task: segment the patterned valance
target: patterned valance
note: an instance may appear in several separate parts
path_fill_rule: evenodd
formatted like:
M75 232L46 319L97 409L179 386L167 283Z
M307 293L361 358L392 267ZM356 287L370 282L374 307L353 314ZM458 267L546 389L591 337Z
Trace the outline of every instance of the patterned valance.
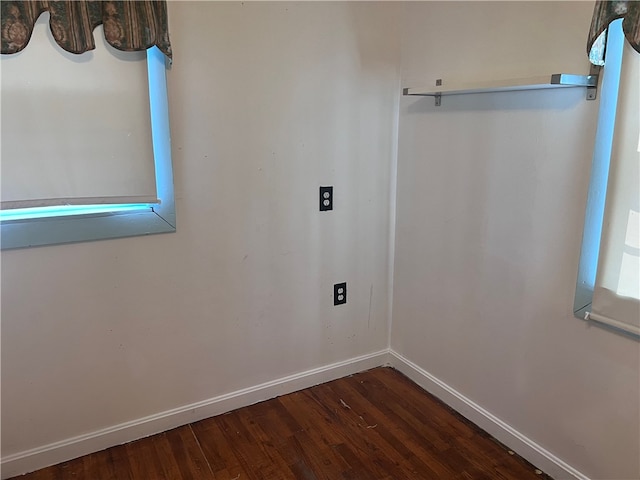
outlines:
M21 1L1 0L1 54L17 53L26 47L30 39L36 19L45 11L50 12L50 26L53 36L60 47L69 52L79 54L96 48L92 31L102 23L107 42L115 48L124 51L134 51L145 50L155 45L170 58L172 53L168 33L166 0L130 1L69 0L65 1L31 0Z
M604 50L606 30L611 22L619 18L624 18L622 28L627 41L636 51L640 52L640 1L634 0L616 0L612 1L598 0L595 6L588 38L587 47L587 51L591 62L597 65L604 65Z

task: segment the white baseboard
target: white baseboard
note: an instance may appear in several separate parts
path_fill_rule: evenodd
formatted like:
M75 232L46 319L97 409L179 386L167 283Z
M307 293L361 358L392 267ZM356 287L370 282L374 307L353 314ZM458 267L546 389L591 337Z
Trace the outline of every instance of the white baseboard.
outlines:
M191 423L265 400L293 392L383 365L389 365L390 358L388 348L380 351L291 375L265 383L159 413L50 444L4 457L1 463L1 478L4 479L70 460L75 458Z
M448 385L393 350L384 349L380 351L291 375L258 385L96 431L4 457L1 463L1 479L9 478L161 432L262 401L379 366L390 365L398 370L530 462L556 479L589 480L589 478Z
M398 353L390 349L391 366L399 371L452 408L487 432L541 470L556 479L589 480L589 478L566 463L530 439L477 404L431 374Z

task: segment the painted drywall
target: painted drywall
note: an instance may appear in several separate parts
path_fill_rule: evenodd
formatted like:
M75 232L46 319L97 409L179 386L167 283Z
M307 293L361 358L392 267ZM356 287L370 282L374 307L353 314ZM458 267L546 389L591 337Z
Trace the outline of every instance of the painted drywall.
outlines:
M584 90L555 90L443 97L441 107L435 107L432 99L402 98L400 109L395 262L391 348L591 479L639 479L640 424L639 343L573 318L572 309L598 103L585 101ZM454 80L512 78L549 73L588 73L585 44L593 6L590 2L418 2L405 5L402 47L402 87L429 85L438 78Z
M2 252L2 457L169 410L386 348L388 337L390 235L394 230L393 210L401 38L403 87L432 83L437 78L482 80L562 71L587 72L583 43L593 4L580 2L414 3L407 5L374 3L267 3L169 2L169 18L176 61L168 74L178 216L177 234ZM571 310L597 105L578 91L499 94L445 99L437 110L430 99L402 99L392 348L592 478L637 478L638 344L572 318ZM335 185L335 212L318 213L317 186ZM332 307L332 284L349 282L349 304Z
M169 2L168 9L174 60L168 79L178 230L172 234L2 252L2 457L11 455L325 365L384 349L388 346L390 174L397 150L395 139L399 94L399 7L390 4L219 2ZM334 211L318 212L318 186L334 185ZM333 283L348 281L348 304L333 307Z

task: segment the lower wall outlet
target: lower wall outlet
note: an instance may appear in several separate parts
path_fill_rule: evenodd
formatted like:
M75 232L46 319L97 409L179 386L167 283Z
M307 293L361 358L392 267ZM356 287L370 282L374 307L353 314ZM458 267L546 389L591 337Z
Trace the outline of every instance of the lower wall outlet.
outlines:
M334 286L334 305L338 305L345 304L347 300L347 289L346 282L342 283L336 284Z

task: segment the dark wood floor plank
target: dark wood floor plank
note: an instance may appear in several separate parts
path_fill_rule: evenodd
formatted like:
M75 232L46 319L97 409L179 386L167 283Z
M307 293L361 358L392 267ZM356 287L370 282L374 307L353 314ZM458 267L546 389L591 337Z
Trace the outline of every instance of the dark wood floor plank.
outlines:
M215 480L229 480L250 478L249 473L244 469L221 428L218 423L218 417L214 417L195 423L191 425L195 435L214 474ZM225 415L230 415L234 412L230 412Z
M351 425L351 434L348 439L348 443L359 450L364 458L369 457L376 469L376 476L390 475L394 478L439 478L438 472L422 461L415 455L415 451L406 445L410 438L403 438L401 428L385 419L374 405L366 404L346 383L342 388L334 382L310 389L315 396L320 396L323 403L330 405L334 402L332 407L343 420L345 425ZM349 384L355 380L349 379Z
M91 454L80 458L83 467L81 477L86 478L90 478L99 474L101 480L130 480L130 475L118 475L118 472L123 470L122 465L128 465L128 461L126 453L126 449L123 445L122 447L110 449L110 451L103 451Z
M260 477L265 480L278 479L289 480L287 479L295 480L295 477L290 469L288 464L283 457L283 453L280 447L280 439L277 434L272 438L269 433L269 429L263 429L260 423L261 416L259 410L255 410L251 408L241 409L236 413L239 420L255 441L256 446L261 450L264 459L263 464L260 469Z
M300 454L305 461L313 470L317 478L322 480L342 477L344 471L350 469L349 465L340 454L337 447L343 443L345 439L331 418L310 397L308 392L304 391L282 397L279 399L283 407L300 427L294 434L294 444Z
M437 427L441 436L447 439L464 437L471 438L476 434L476 427L471 427L468 422L451 422L451 409L444 406L441 401L430 395L426 396L421 388L407 378L390 369L385 369L378 375L365 375L370 372L363 372L366 382L360 382L367 389L368 393L386 399L390 397L404 409L426 425Z
M238 458L243 468L247 473L250 480L271 480L278 477L273 460L268 454L258 438L255 435L256 432L243 422L241 418L244 410L240 410L218 418L218 424L236 457ZM291 475L287 475L286 466L281 473L283 478L292 478Z
M280 439L285 439L290 437L298 431L303 429L283 406L279 397L274 399L259 403L250 407L254 413L254 417L264 429L268 429L269 433L273 438Z
M142 478L146 475L150 478L155 478L165 480L165 476L159 470L158 464L160 460L155 453L155 444L158 440L157 436L146 439L136 441L125 445L126 453L129 464L129 473L132 478Z
M105 451L98 452L95 454L98 458L103 456L103 452L107 454L110 467L109 475L112 475L114 480L135 480L131 474L129 456L126 445L121 445L109 449ZM83 478L94 478L91 476L97 473L103 474L101 470L94 471L93 468L98 468L99 462L95 462L88 466L88 467Z
M379 450L377 461L384 473L393 475L397 478L455 478L455 473L450 471L437 461L438 457L436 451L426 462L419 454L425 445L431 449L428 439L417 440L418 436L407 432L408 425L398 423L389 418L385 405L374 405L365 398L358 395L356 385L359 380L350 378L343 381L336 381L324 386L330 393L324 400L330 402L332 397L338 399L340 403L338 411L344 416L351 417L356 429L361 431L351 440L357 444L359 437ZM391 460L392 464L386 461L387 457Z
M207 462L189 426L188 425L125 445L133 479L146 478L173 480L210 480L214 478L208 467Z
M525 462L517 455L509 455L507 449L485 432L446 406L439 400L429 394L427 399L422 389L405 377L390 369L384 369L370 376L375 371L365 372L360 376L366 380L358 385L365 388L369 385L374 385L378 390L368 390L367 394L377 402L384 400L396 413L405 409L421 419L426 425L429 420L423 416L426 411L438 418L437 424L439 432L447 438L447 443L454 448L449 448L446 455L442 455L442 459L447 459L457 468L463 470L460 455L464 453L464 464L477 472L489 472L491 478L501 478L519 480L522 474L509 473L514 469L517 473L524 464L529 468L530 474L535 475L535 468ZM428 409L415 409L416 405L423 401ZM492 464L488 465L487 458L491 458ZM475 478L482 474L476 473ZM407 415L401 415L404 419Z
M304 473L309 479L320 480L330 480L333 471L333 478L341 478L341 472L349 467L343 464L343 459L338 454L336 450L336 445L328 446L316 443L315 439L311 437L308 431L304 430L295 433L290 443L293 452L296 452L303 461L301 465Z
M451 424L457 425L460 421L448 411L440 412L436 411L434 415L425 415L425 411L431 412L431 410L416 409L413 403L424 396L424 392L420 391L420 398L415 398L411 395L419 392L413 391L413 385L405 381L400 384L396 384L394 389L387 388L385 383L368 380L359 382L355 387L363 396L375 404L381 404L383 410L393 424L402 425L402 431L427 441L421 442L422 447L428 449L427 455L438 457L445 463L452 463L455 469L464 471L463 465L470 466L470 462L467 456L471 450L463 457L456 455L462 442L474 438L474 432L468 429L466 424L459 435L460 429L453 429ZM441 417L437 423L432 420L435 416ZM438 405L434 403L432 407Z
M171 457L176 461L163 463L164 470L168 478L186 480L213 480L214 476L190 426L186 426L166 432L166 441L158 446L158 451L162 459Z
M295 434L304 430L282 405L280 400L276 398L253 406L245 411L252 412L249 421L254 422L259 426L261 439L269 447L277 450L281 460L285 462L290 472L297 478L315 478L307 458L299 448Z
M471 437L474 433L470 431L461 432L450 427L450 414L443 420L443 413L438 411L440 406L430 398L424 398L424 391L420 390L418 394L413 388L414 384L407 381L394 383L393 387L385 385L384 381L372 375L361 375L359 382L354 385L359 394L368 399L371 403L382 406L386 412L406 426L412 429L418 438L424 436L429 439L429 444L438 451L444 451L448 449L454 439L464 436ZM390 382L395 378L397 381L400 377L386 375L384 379Z
M331 388L341 394L349 397L359 410L366 411L373 416L373 422L378 424L389 425L393 435L397 437L400 446L409 452L407 459L418 469L418 473L425 477L448 478L458 478L465 470L463 464L458 463L451 465L445 453L453 442L453 438L448 439L443 436L441 429L437 428L427 417L417 410L414 415L402 407L398 399L403 398L408 394L404 388L396 392L380 391L365 387L369 382L367 375L358 376L359 381L346 383L345 379L331 383ZM351 395L346 389L350 387L355 391ZM380 430L381 435L387 430ZM424 470L425 464L429 470Z
M480 429L392 368L378 368L257 404L134 442L99 452L16 478L22 480L354 480L550 480L549 476L536 474L535 468Z

